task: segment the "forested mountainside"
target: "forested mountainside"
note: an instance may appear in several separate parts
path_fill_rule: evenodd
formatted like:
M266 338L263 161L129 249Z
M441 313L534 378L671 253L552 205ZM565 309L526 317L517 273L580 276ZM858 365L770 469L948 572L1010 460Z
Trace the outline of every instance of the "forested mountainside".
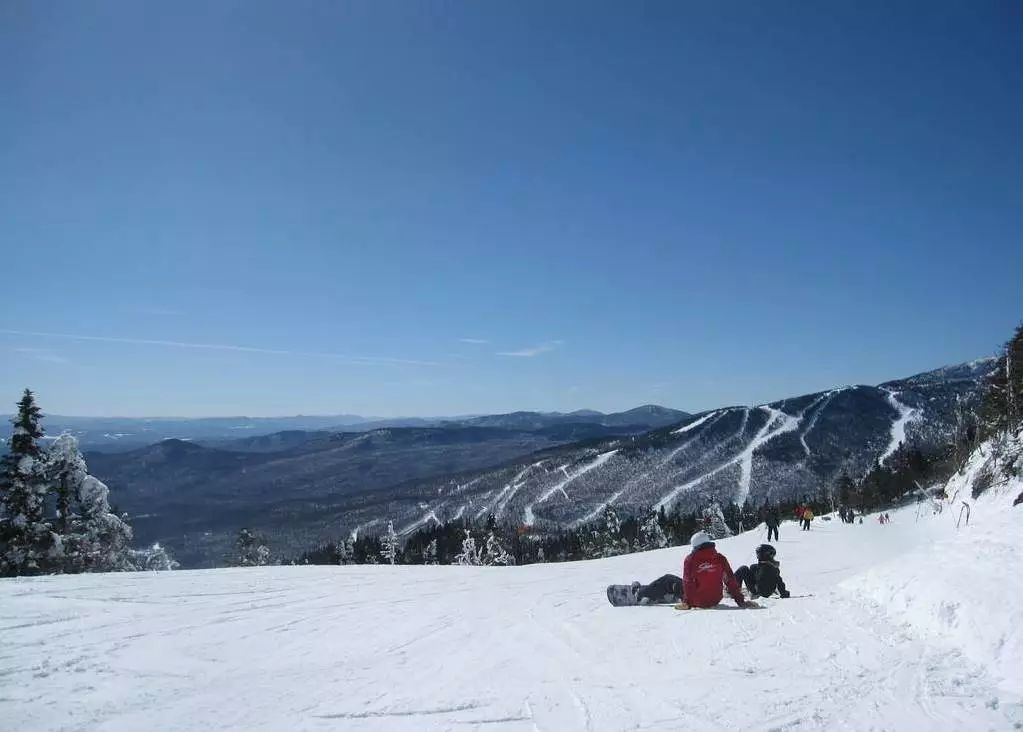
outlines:
M694 510L713 502L751 502L815 495L830 488L841 476L860 477L879 461L890 461L902 441L930 451L947 443L956 428L957 413L979 401L982 381L992 364L983 360L878 385L843 387L754 407L727 407L688 417L673 425L636 435L608 435L600 425L567 422L530 432L488 427L395 428L359 434L318 433L247 438L228 451L174 441L119 455L89 454L90 470L109 484L120 509L129 511L140 539L168 543L187 567L219 563L240 526L253 526L272 538L276 547L290 552L362 527L375 532L390 519L403 534L429 523L458 518L475 521L492 514L503 524L540 529L575 526L595 518L609 502L625 513L661 506Z
M573 526L595 519L609 502L625 513L660 507L694 510L714 502L723 504L793 499L827 492L843 476L859 478L878 463L893 460L901 443L930 452L949 444L956 429L958 416L976 406L993 361L980 360L874 386L849 386L754 407L727 407L694 416L679 425L628 438L592 441L545 451L492 470L466 473L446 480L413 482L364 506L350 505L333 520L352 527L389 517L406 532L427 521L442 522L458 516L477 520L493 513L499 522L543 528Z

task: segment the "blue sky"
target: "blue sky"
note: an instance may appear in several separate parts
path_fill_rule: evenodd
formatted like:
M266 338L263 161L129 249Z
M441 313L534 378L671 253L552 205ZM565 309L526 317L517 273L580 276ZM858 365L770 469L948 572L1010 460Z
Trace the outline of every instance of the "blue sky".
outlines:
M654 402L691 410L771 400L847 383L873 383L992 353L1023 315L1019 273L1023 270L1023 11L1016 2L943 3L247 2L0 4L0 240L5 277L0 323L0 391L10 403L29 385L50 413L104 415L269 415L349 412L385 416L592 408L611 410Z

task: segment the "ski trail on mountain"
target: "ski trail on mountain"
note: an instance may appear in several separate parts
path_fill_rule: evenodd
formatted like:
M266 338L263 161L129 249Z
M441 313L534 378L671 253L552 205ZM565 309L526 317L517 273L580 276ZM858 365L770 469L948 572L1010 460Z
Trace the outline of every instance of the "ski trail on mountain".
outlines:
M545 461L541 460L530 465L524 468L511 479L498 495L493 504L493 511L495 518L499 519L503 516L508 504L522 486L526 483L523 479L527 473L533 469L542 465Z
M743 407L744 412L742 420L739 428L736 434L736 437L741 438L745 431L748 424L749 416L751 410L747 407Z
M564 489L566 485L590 471L601 466L617 453L617 449L598 455L594 460L584 466L574 473L570 474L565 471L567 476L564 480L559 482L545 492L535 501L527 505L524 510L524 522L527 526L531 526L535 523L534 506L547 500L557 492L561 492L567 500L568 496Z
M382 519L376 518L378 519L373 519L358 525L351 530L349 537L352 542L357 541L360 530L382 523Z
M681 485L674 487L656 503L657 509L666 508L682 494L724 470L738 464L740 468L740 475L735 500L741 506L749 495L752 470L752 461L754 452L769 441L780 435L797 429L801 422L803 413L793 416L773 407L765 405L757 408L767 413L767 420L750 441L740 452L711 470ZM747 424L750 411L747 407L738 435L743 433Z
M906 438L906 429L910 423L919 418L919 410L902 403L897 398L898 391L884 388L889 404L897 411L898 415L892 424L890 432L890 440L888 446L879 458L878 462L883 465L894 453Z
M682 494L722 471L735 464L737 456L728 459L714 468L683 484L674 487L654 505L659 511L662 507L666 509ZM737 439L741 440L748 424L750 409L743 406L743 416L738 430L721 444ZM733 411L727 409L725 413Z
M575 528L597 518L607 507L615 504L619 499L638 485L653 472L663 467L674 460L676 456L702 437L702 430L701 434L697 434L671 450L656 466L628 480L622 489L616 492L583 517L572 522L571 526ZM728 410L719 410L679 430L675 431L671 434L683 434L702 424L706 424L707 429L728 414Z
M720 414L720 410L709 413L691 423L688 424L672 432L672 434L678 435L692 430L698 427L714 417Z
M778 409L766 405L760 408L769 413L767 421L740 456L740 479L735 501L740 506L744 504L749 494L752 472L752 461L755 450L781 434L796 430L802 421L802 414L795 416L790 415ZM779 420L780 424L776 429L771 429L772 425Z
M827 407L834 396L846 388L843 388L832 390L820 396L810 405L803 411L801 416L813 410L815 406L819 404L818 408L813 413L805 429L800 432L799 439L807 458L812 454L805 440L806 436L815 426L820 415Z
M424 526L431 520L438 526L443 525L437 516L436 511L442 509L444 504L440 504L436 509L428 511L425 515L404 527L396 532L400 537L408 534L422 526Z

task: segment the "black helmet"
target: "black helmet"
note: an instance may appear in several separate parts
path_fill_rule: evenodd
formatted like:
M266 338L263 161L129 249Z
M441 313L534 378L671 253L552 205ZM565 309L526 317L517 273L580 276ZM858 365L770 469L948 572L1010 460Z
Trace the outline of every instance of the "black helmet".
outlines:
M775 548L769 544L762 544L756 548L755 553L758 560L763 561L770 561L774 560L776 553Z

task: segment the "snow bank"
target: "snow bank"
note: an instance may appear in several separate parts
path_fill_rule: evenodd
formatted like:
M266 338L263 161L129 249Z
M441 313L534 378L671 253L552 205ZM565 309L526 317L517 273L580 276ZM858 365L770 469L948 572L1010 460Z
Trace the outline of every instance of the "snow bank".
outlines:
M945 529L932 541L841 584L843 590L881 606L889 616L930 641L952 647L977 664L986 667L1000 688L1023 697L1023 605L1018 604L1023 592L1023 507L1011 508L1013 498L1023 490L1023 480L1008 470L1023 454L1023 440L1018 436L998 444L987 442L974 452L963 471L950 478L946 488L950 506L941 522ZM970 506L971 519L956 529L963 502ZM982 484L989 486L976 501L971 498L974 488ZM908 509L900 514L908 519L911 513Z
M1005 511L994 520L979 522L957 532L949 521L950 536L890 561L842 584L842 589L880 605L891 618L905 624L928 640L957 649L976 664L986 667L1003 689L1023 697L1023 610L1019 598L1023 597L1023 577L1018 570L1023 564L1023 509L1015 509L1016 513Z

